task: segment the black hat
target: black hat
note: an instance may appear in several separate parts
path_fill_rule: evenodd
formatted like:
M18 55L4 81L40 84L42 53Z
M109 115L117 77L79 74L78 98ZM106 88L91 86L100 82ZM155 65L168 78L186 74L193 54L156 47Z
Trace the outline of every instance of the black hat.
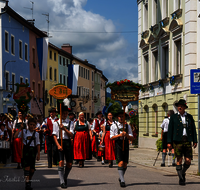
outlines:
M124 112L123 110L119 110L115 115L115 117L118 117L118 115L122 114L123 116ZM125 113L125 118L128 117L128 114Z
M186 101L183 99L181 99L176 103L175 104L176 108L178 105L184 105L187 109L188 107Z
M69 110L68 106L62 106L62 112L66 111L70 111Z
M74 115L75 118L76 116L75 112L69 112L68 116L69 115Z
M97 117L99 114L102 114L102 111L98 111L96 114Z
M52 107L48 109L48 112L57 112L56 108Z

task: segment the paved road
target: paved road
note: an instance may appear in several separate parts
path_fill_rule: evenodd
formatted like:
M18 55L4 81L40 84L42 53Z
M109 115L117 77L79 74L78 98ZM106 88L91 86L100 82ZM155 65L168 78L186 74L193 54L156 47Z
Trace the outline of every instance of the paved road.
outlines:
M131 163L129 163L129 166L125 176L126 183L127 185L126 189L134 189L141 190L146 189L151 190L160 189L158 190L167 189L184 189L189 188L195 190L199 189L200 185L200 179L193 176L187 176L187 184L183 187L178 185L178 177L173 174L151 168L146 167ZM69 176L68 185L68 189L75 190L92 190L96 189L101 190L109 189L110 190L117 189L121 189L119 185L118 179L117 164L112 168L108 168L108 165L102 166L100 162L96 162L94 159L90 161L86 161L84 168L80 168L79 169L77 165L73 165L73 168ZM32 186L34 189L41 190L54 190L61 189L59 186L59 179L57 171L57 166L50 169L46 167L46 163L45 159L46 155L42 155L42 159L41 162L37 163L37 170L33 178L35 181ZM17 164L12 164L0 168L0 190L19 190L24 189L23 177L23 170L19 170L14 168Z

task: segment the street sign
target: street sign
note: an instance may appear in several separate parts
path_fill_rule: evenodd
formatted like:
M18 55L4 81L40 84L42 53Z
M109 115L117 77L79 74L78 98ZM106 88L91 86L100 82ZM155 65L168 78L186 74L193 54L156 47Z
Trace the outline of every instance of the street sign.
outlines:
M193 94L200 94L200 69L191 69L190 72L190 93Z

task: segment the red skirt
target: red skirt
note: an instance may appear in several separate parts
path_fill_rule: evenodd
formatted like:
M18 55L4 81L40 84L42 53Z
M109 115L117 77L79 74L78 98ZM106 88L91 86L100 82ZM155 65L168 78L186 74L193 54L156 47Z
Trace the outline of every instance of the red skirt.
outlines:
M45 148L44 153L47 154L47 146L46 139L46 135L45 138Z
M21 163L22 148L22 141L21 140L23 139L19 138L14 138L13 145L14 162L17 163Z
M98 149L98 157L101 157L105 155L105 151L99 151ZM100 142L101 144L101 141Z
M95 153L97 152L96 144L95 135L93 135L93 139L91 145L92 152Z
M106 131L105 138L104 136L105 150L105 160L115 160L115 141L110 139L110 131Z
M90 150L90 140L88 131L77 131L75 135L74 141L74 145L73 149L74 153L74 159L77 160L85 160L90 158L89 154Z

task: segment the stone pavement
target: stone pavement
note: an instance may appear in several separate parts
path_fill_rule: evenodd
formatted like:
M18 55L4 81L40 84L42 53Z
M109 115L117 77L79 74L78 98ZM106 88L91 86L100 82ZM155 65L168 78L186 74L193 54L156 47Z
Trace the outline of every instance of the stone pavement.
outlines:
M153 165L158 154L158 152L157 151L152 149L138 148L133 148L133 146L130 146L129 160L130 162L145 166L164 171L177 174L176 171L176 167L173 167L172 164L172 156L169 156L169 167L168 164L168 155L166 156L165 167L162 167L160 166L162 161L162 153L161 151L156 162L155 166L153 166ZM193 157L192 163L190 167L187 171L187 174L196 176L200 178L200 176L197 176L198 170L198 154L194 154Z

